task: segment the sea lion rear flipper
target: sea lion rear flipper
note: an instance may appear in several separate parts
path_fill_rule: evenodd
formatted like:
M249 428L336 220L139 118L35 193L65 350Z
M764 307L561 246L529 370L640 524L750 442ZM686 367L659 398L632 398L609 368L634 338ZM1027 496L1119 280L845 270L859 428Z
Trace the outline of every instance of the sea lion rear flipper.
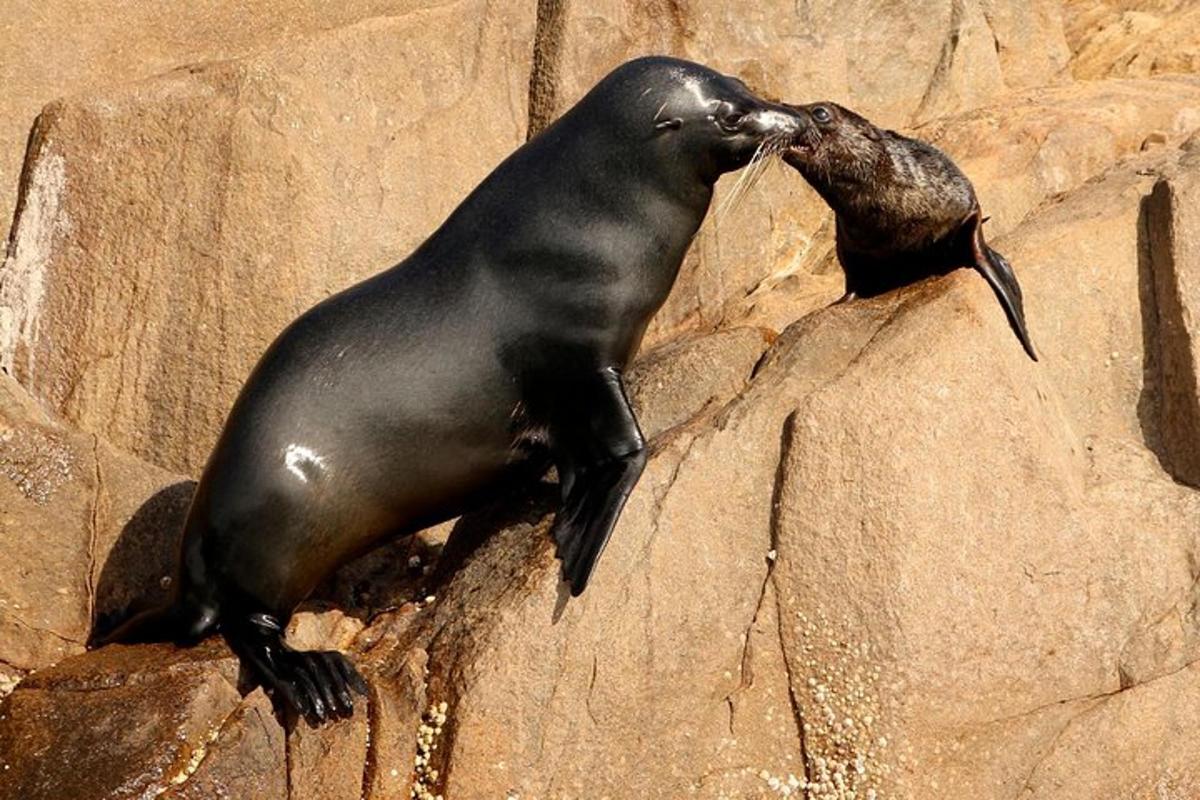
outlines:
M572 380L561 394L557 405L565 411L550 428L564 494L551 531L557 555L562 560L562 574L574 597L582 594L626 502L645 465L645 444L625 394L621 377L615 369L605 369L579 380Z
M991 287L999 300L1013 329L1025 350L1032 360L1038 360L1028 332L1024 313L1022 292L1012 267L1002 255L987 245L982 232L983 219L977 208L966 223L969 230L974 268L982 275Z
M231 615L222 631L231 648L254 674L274 701L284 704L303 716L321 722L331 719L351 716L354 711L353 692L365 696L369 693L367 684L346 656L336 651L304 651L292 649L284 641L282 624L271 614L257 612Z

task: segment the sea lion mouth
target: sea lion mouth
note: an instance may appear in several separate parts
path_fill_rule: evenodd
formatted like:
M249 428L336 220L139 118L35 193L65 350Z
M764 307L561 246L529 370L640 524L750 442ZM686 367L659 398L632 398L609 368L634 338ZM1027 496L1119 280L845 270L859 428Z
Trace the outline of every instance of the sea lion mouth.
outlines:
M815 155L820 143L820 136L807 131L802 131L788 143L787 147L782 150L781 156L785 163L797 168L801 165L809 162Z

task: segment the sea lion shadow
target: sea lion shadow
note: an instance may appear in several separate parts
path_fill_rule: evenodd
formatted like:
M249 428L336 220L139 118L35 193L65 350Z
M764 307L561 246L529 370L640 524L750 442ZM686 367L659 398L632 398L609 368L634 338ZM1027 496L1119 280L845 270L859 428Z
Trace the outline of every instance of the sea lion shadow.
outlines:
M123 527L106 556L94 589L94 614L89 642L101 640L126 620L142 611L162 606L170 600L172 589L171 583L176 575L184 522L196 484L194 480L184 480L164 487L146 499Z
M367 623L380 613L432 595L440 595L479 558L481 562L479 572L502 569L509 564L526 565L529 554L515 543L532 529L534 538L544 534L544 524L556 508L559 491L555 482L533 481L510 484L480 500L474 507L455 520L444 543L431 542L417 534L397 537L337 569L314 593L305 605L334 607ZM502 552L488 554L486 544L514 527L514 538L501 541ZM422 567L431 567L427 573Z
M544 535L544 526L558 505L559 489L555 482L542 480L509 487L457 519L444 545L430 546L414 534L396 538L338 568L304 604L309 607L334 607L347 615L367 621L382 610L443 591L493 537L515 526L534 530L534 536ZM177 572L183 528L196 481L186 480L164 487L144 501L122 529L106 557L94 590L95 614L88 642L96 643L141 611L165 606L172 597L172 584ZM419 555L422 563L434 565L430 575L410 567L411 556ZM565 606L562 587L554 618L556 622Z

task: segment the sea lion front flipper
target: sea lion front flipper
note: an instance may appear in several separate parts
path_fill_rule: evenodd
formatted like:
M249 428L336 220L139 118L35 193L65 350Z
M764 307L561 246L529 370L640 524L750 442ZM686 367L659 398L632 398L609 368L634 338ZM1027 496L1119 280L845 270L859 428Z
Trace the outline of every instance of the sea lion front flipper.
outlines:
M556 405L566 413L557 414L550 433L564 493L552 530L557 556L561 559L563 579L570 585L572 597L582 593L619 517L628 496L642 473L646 458L644 440L626 396L620 373L607 367L595 374L569 381L560 393Z
M1026 352L1034 362L1038 359L1029 335L1024 313L1022 292L1012 267L1002 255L987 245L982 232L983 217L977 207L965 223L970 237L973 266L985 279L991 287L999 300L1013 329Z

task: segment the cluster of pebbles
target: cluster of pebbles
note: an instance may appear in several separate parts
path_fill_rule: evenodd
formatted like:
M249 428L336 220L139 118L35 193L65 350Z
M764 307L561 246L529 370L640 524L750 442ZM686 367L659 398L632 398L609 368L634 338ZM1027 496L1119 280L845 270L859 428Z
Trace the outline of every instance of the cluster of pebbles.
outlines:
M70 479L74 458L71 450L61 438L35 430L0 430L0 474L13 483L23 495L39 505L45 505L58 487Z
M881 677L880 667L871 663L869 647L835 631L823 611L818 610L815 620L798 611L794 630L799 636L804 667L810 676L802 688L807 693L802 703L804 736L808 752L809 774L804 778L774 776L764 770L759 775L777 795L801 797L807 800L875 800L882 796L881 784L891 772L891 766L884 757L890 742L882 732L879 720L882 704L878 689Z
M414 767L414 777L411 793L411 800L443 800L443 795L434 793L440 773L431 763L432 754L437 748L447 717L448 704L443 701L435 705L431 705L422 718L421 724L418 729L417 746Z

